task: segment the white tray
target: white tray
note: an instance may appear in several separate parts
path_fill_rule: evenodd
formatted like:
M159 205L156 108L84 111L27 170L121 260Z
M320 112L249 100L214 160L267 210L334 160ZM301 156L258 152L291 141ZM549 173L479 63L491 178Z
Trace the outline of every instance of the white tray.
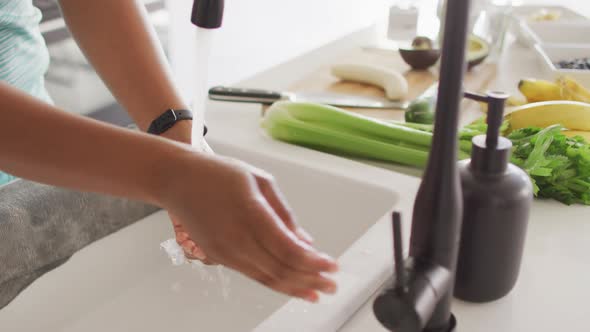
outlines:
M562 76L570 76L585 86L590 88L590 70L566 69L556 68L555 63L563 60L571 60L575 58L582 58L586 57L590 58L590 45L586 45L544 44L537 44L534 47L540 63L546 74L552 79Z
M540 25L556 23L586 23L590 22L588 18L568 8L560 6L527 5L525 6L517 6L513 7L512 17L513 21L514 29L518 42L527 46L534 46L538 41L535 40L531 34L532 30L529 28L529 24L540 24ZM543 9L550 11L556 11L560 12L560 18L555 21L542 21L538 22L531 19L531 15Z

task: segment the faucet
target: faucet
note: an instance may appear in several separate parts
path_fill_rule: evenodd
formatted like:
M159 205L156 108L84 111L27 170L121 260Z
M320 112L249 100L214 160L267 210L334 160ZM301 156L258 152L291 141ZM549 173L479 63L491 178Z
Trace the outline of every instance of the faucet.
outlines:
M459 109L463 93L462 83L466 66L465 57L468 19L470 0L447 0L444 25L439 83L432 148L427 166L415 200L410 241L409 257L404 260L401 253L401 215L393 213L393 223L396 267L393 286L378 296L373 303L373 309L376 317L383 326L392 331L399 332L441 332L454 331L457 323L451 309L454 281L459 249L463 207L461 190L457 164L457 140Z

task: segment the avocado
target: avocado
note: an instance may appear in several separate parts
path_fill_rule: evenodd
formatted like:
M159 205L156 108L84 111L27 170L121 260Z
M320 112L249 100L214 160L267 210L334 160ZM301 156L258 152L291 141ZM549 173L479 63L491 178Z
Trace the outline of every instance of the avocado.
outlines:
M419 96L414 100L409 105L405 112L405 121L407 122L425 124L434 124L436 102L437 98L438 88L438 83L435 83L427 89Z
M489 54L489 43L483 39L473 34L468 37L467 48L467 56L468 68L470 69L482 63Z

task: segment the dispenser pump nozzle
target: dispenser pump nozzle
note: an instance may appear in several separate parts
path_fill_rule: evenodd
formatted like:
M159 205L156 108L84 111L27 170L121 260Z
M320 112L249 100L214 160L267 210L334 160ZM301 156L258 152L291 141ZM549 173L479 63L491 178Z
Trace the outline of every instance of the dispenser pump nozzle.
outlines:
M488 110L487 121L488 126L486 136L486 147L490 149L496 149L498 144L498 139L500 136L500 130L503 120L505 102L508 97L508 95L502 92L488 92L487 95Z
M466 98L487 104L488 108L487 115L487 124L488 126L486 134L486 148L495 149L498 144L498 138L500 135L500 130L503 120L505 103L509 96L509 95L503 92L489 91L486 95L476 94L478 93L465 92L464 95Z
M465 97L476 101L488 104L487 121L487 130L486 135L477 136L473 138L472 157L472 166L474 171L482 173L497 173L505 170L509 161L510 150L512 145L509 140L500 136L500 130L503 122L504 108L508 95L502 92L489 92L485 95L467 92L465 92Z
M222 23L224 10L224 0L194 0L191 18L191 22L195 25L201 28L210 29L216 29L220 27Z

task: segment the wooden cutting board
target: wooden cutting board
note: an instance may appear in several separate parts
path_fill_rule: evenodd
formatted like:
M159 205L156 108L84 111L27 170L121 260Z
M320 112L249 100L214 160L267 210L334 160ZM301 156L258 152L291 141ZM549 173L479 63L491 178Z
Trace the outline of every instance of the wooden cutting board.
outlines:
M369 49L359 49L334 59L332 63L354 63L371 64L385 66L403 73L408 82L409 90L406 100L412 100L418 96L431 85L438 80L438 67L433 67L429 70L416 71L411 69L401 58L398 52ZM355 95L384 97L384 91L378 87L354 82L341 81L330 74L330 65L318 69L308 76L302 78L290 87L289 91L330 91ZM465 74L464 84L467 90L477 92L484 92L488 86L494 79L496 75L496 65L483 63ZM348 110L379 119L394 120L403 120L405 113L401 110L385 110L349 108ZM473 102L466 101L462 106L461 123L470 122L482 116L479 106Z

